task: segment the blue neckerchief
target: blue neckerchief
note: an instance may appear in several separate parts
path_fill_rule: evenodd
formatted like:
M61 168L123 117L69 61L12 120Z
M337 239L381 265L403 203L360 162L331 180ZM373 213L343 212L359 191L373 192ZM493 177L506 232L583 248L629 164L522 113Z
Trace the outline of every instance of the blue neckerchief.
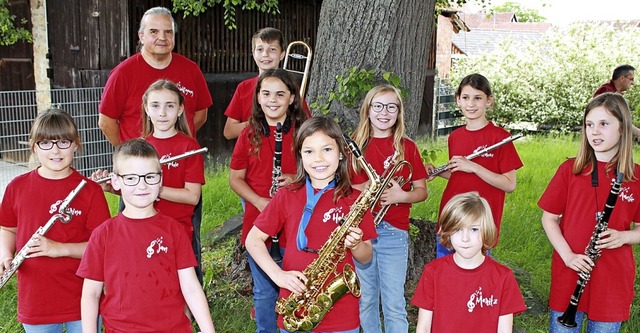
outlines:
M305 205L304 211L302 216L300 222L297 235L297 246L298 250L302 251L307 248L307 244L308 240L305 231L308 224L311 216L316 205L318 201L324 192L328 189L336 187L335 180L333 180L324 188L320 191L314 195L314 189L308 177L306 179L306 189L307 201Z

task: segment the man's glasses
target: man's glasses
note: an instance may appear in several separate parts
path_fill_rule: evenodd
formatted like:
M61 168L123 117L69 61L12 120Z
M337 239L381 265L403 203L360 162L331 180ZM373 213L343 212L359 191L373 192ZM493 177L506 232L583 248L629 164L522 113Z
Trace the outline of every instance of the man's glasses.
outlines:
M70 148L70 147L73 142L74 141L63 139L61 140L47 140L37 141L36 144L41 150L51 150L55 144L59 149L66 149Z
M135 186L139 184L141 178L143 178L146 184L151 185L155 185L161 182L161 178L162 172L155 172L153 173L148 173L144 175L132 174L126 174L122 175L120 174L116 174L117 176L122 178L124 185L129 186Z
M386 107L388 113L392 114L397 112L399 108L399 107L396 103L392 103L384 104L379 102L375 102L370 104L371 108L374 112L378 113L382 112L385 107Z

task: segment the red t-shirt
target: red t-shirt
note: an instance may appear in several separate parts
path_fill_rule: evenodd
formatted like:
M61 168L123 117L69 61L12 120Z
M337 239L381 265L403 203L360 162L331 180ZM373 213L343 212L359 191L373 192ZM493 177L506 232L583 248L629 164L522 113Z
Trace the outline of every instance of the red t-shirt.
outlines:
M613 174L606 175L605 170L606 163L598 162L598 188L592 187L592 175L573 175L572 170L575 159L571 159L562 163L538 202L539 207L550 213L563 216L559 224L562 234L574 253L584 253L594 230L596 222L596 212L602 211L610 191ZM579 303L578 311L587 312L589 319L597 321L621 321L628 320L630 316L630 308L634 295L635 262L631 245L624 245L616 249L605 249L596 264ZM631 222L640 222L640 201L636 196L640 196L640 183L636 181L623 183L617 200L608 223L608 228L622 231L630 229ZM564 311L576 286L578 275L574 270L568 268L555 250L552 259L550 296L549 303L550 308L557 311ZM634 173L640 176L640 167L636 164Z
M257 228L270 235L283 231L288 240L282 264L283 270L288 271L293 270L302 272L314 259L318 258L318 254L298 250L296 240L299 226L306 200L306 191L304 186L299 190L295 190L290 186L278 191L262 213L257 218L254 223ZM360 192L354 191L350 196L339 199L335 204L333 200L334 189L327 189L319 199L311 216L305 232L308 239L308 249L320 250L334 230L339 227L338 223L342 217L346 217ZM352 293L348 293L335 303L333 307L314 330L320 332L329 332L349 330L359 327L359 306L358 299ZM367 209L358 227L363 230L362 240L367 240L377 237L372 216ZM345 258L337 265L336 272L342 273L346 263L354 267L354 263L351 251L347 250ZM290 295L290 291L284 288L280 288L280 298L286 298ZM279 327L284 328L281 314L278 320Z
M174 188L184 188L186 182L205 184L204 169L204 161L202 155L198 154L163 165L162 166L163 177L162 182L163 186ZM161 159L172 157L182 154L189 151L201 148L196 140L181 132L170 138L162 139L156 138L151 135L145 139L156 148ZM156 209L164 214L177 220L185 229L188 235L192 238L193 232L192 218L194 211L195 205L180 203L163 199L159 199L154 205Z
M425 265L423 272L411 302L415 306L433 312L431 332L497 332L499 317L504 315L521 313L527 309L514 275L509 268L498 263L488 256L482 264L476 268L470 270L461 268L456 264L452 254L432 261Z
M228 117L239 121L240 122L245 122L249 120L253 109L255 91L259 76L250 78L239 83L225 112L224 115ZM305 100L303 100L302 105L308 117L311 117L311 113Z
M386 168L392 163L391 159L395 152L393 144L393 137L379 138L370 137L364 152L366 161L371 165L379 176L382 176ZM427 172L416 144L408 138L403 138L404 152L404 158L413 168L411 179L403 188L404 191L411 191L411 181L426 179ZM405 231L409 229L409 219L411 204L407 203L400 203L389 208L383 219L395 227ZM369 179L364 171L357 174L353 174L353 169L349 169L352 171L352 184L361 184L367 182ZM393 178L400 176L406 179L409 175L409 168L405 166ZM377 205L373 211L380 212L380 205Z
M38 325L80 320L80 302L83 280L74 274L81 260L68 257L54 258L44 256L25 259L17 272L18 282L18 320L24 324ZM0 227L17 228L16 237L16 251L22 249L39 227L44 225L57 213L62 200L86 178L74 170L70 176L57 180L43 178L38 174L36 169L13 179L6 188L0 211ZM89 179L86 184L71 202L68 209L71 219L67 224L57 220L43 237L62 243L78 243L88 241L92 231L111 216L101 187Z
M617 88L616 90L613 80L610 80L610 81L606 83L601 85L595 92L593 96L594 97L607 92L615 93L617 92Z
M273 162L275 145L275 126L270 126L270 134L268 138L262 134L262 144L257 155L249 154L252 148L249 138L249 133L252 127L245 127L242 131L235 145L230 164L230 168L234 170L246 170L245 177L245 181L254 192L260 196L266 198L270 198L269 193L272 183ZM290 129L287 133L283 133L281 163L281 169L283 174L296 174L296 166L295 155L293 151L293 137L294 129ZM247 201L245 207L241 237L241 243L244 244L247 235L253 225L254 220L260 213L257 208ZM279 243L282 248L286 245L286 238L282 234L279 238Z
M459 172L453 172L450 177L442 196L439 212L440 214L448 201L455 195L472 191L476 191L489 203L496 226L499 232L504 208L505 192L489 184L473 173ZM452 132L448 139L449 158L456 156L466 156L497 143L511 135L506 131L490 122L486 126L478 130L472 131L462 127ZM495 173L500 174L519 169L523 164L512 141L492 151L477 157L472 161Z
M100 302L100 311L106 332L157 332L170 333L177 332L192 333L191 324L184 311L186 303L181 290L178 275L178 270L196 266L196 260L188 236L182 227L172 218L159 213L151 217L143 219L130 219L121 214L107 221L95 230L89 241L77 273L80 277L104 282L104 293Z
M146 62L139 52L124 61L114 68L110 74L105 86L98 109L100 113L108 117L119 121L121 142L141 136L142 122L141 112L142 96L152 83L160 79L171 80L177 85L185 98L184 105L187 122L195 137L194 119L196 111L206 109L212 105L212 99L203 75L196 63L177 53L172 53L172 60L168 67L161 69L155 69Z

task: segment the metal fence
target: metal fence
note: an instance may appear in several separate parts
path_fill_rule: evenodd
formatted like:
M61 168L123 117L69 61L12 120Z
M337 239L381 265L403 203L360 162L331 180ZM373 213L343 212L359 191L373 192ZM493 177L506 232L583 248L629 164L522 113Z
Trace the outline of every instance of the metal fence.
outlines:
M464 118L461 112L455 102L455 88L449 80L436 77L434 87L435 91L434 96L435 101L434 102L433 122L435 130L435 137L448 134L460 126L464 125Z
M103 88L90 88L56 89L49 91L0 91L0 198L3 194L7 183L16 176L26 172L36 165L34 161L30 163L29 132L32 124L39 110L36 100L42 96L49 96L52 106L69 112L77 124L82 142L82 149L78 151L73 164L78 171L86 176L98 168L111 170L111 154L113 149L98 127L98 105Z

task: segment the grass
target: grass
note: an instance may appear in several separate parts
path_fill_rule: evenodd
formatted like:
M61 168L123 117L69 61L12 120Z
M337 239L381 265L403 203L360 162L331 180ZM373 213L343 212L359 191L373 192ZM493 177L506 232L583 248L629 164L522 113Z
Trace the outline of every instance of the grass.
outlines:
M567 157L576 156L578 140L571 136L544 137L531 135L514 142L525 166L517 172L518 184L516 191L507 195L506 200L499 247L492 251L495 258L521 272L525 282L520 284L527 298L541 300L543 308L537 311L530 310L515 318L515 332L547 332L548 319L546 305L549 291L550 275L550 264L552 249L540 224L541 211L537 206L537 201L561 162ZM210 170L207 174L207 185L203 187L203 201L204 207L202 233L204 247L203 260L205 271L205 284L215 325L218 332L255 332L255 324L249 318L252 300L250 295L237 280L223 278L228 275L235 245L235 237L230 237L214 244L207 241L211 239L209 230L216 229L226 220L241 211L239 199L228 186L228 172L224 166L216 170ZM18 332L22 330L16 319L16 307L15 278L0 293L0 333ZM435 221L441 196L446 183L442 178L428 183L429 199L413 206L412 216ZM640 288L636 283L636 296L631 311L631 319L623 324L621 333L640 332ZM445 164L447 158L445 141L441 139L437 141L419 140L420 147L440 150L435 165ZM117 209L118 197L108 196L114 214ZM636 245L634 250L637 257L640 251ZM640 152L636 150L636 157Z

